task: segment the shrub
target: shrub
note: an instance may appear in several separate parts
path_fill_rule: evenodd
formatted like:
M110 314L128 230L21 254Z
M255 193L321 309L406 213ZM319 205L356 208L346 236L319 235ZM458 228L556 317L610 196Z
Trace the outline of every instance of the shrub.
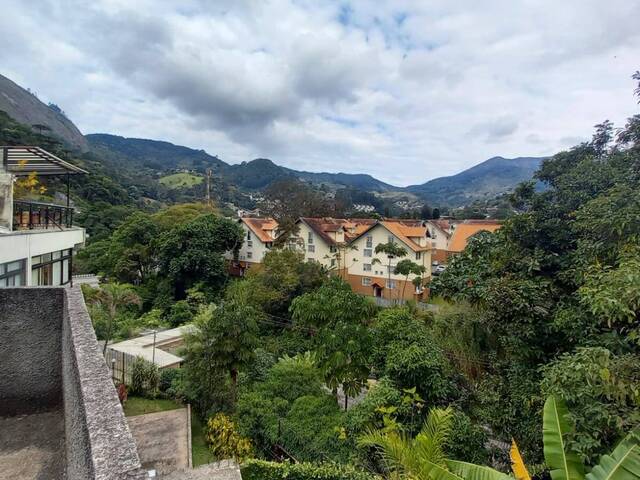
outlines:
M359 471L351 466L327 463L323 464L303 463L292 464L290 463L278 463L252 459L244 463L241 468L241 472L243 480L360 480L373 480L381 478L363 471Z
M252 449L250 440L241 436L236 430L235 423L223 413L219 413L209 419L205 428L205 439L211 451L217 460L228 459L232 458L241 461L251 455Z
M460 411L456 411L453 416L451 428L451 433L445 447L448 456L455 459L477 464L487 464L489 457L489 453L485 447L488 435L486 431L478 424L474 424L466 414Z
M144 396L153 393L158 387L159 376L157 366L145 360L141 357L136 357L136 358L131 367L131 386L130 390L132 395L137 395Z
M175 368L166 368L160 371L159 385L159 390L164 393L168 392L171 389L173 381L180 375L179 369Z

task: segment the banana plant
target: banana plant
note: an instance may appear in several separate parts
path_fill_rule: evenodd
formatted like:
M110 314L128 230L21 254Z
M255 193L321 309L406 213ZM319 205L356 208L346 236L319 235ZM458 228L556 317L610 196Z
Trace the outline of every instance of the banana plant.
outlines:
M391 472L411 480L514 480L513 477L488 467L445 458L443 447L450 433L452 413L450 409L432 409L422 430L414 439L398 431L372 432L360 438L359 445L375 447L386 461ZM561 399L550 396L545 403L543 415L543 436L545 461L550 470L552 480L640 480L640 428L633 429L616 447L611 454L602 456L600 463L585 475L585 469L577 454L570 449L566 443L566 438L573 428L566 405ZM531 480L531 477L523 461L515 441L513 441L510 453L515 480Z
M577 454L566 445L566 436L573 429L566 404L560 399L550 395L545 402L543 413L543 447L545 462L549 468L552 480L627 480L640 479L640 428L633 429L617 446L611 454L602 456L599 463L585 476L585 468ZM530 477L514 441L512 445L511 453L512 467L517 480L526 480Z

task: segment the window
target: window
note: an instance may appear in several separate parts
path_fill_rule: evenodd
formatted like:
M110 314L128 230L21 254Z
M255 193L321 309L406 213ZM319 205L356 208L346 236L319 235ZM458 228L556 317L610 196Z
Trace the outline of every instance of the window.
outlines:
M372 249L364 249L363 252L364 257L372 257Z
M421 252L416 252L415 256L416 260L420 260L421 258Z
M362 286L371 286L372 282L371 278L369 277L362 277Z
M266 249L271 249L273 245L273 242L267 242L265 245Z
M72 249L63 250L32 257L32 277L31 284L36 286L51 285L63 285L68 283L70 279L70 264L72 253Z
M252 238L251 233L248 229L247 231L247 239L249 242Z
M248 251L246 255L247 259L252 259L252 252Z
M330 263L331 267L335 267L336 265L336 259L334 258L332 258Z
M0 287L23 286L26 284L26 275L25 268L26 262L24 259L11 262L0 264Z
M309 244L308 247L308 252L311 253L315 253L315 245L311 244Z
M388 238L388 243L395 243L395 237L393 235L389 235Z
M395 289L396 287L396 281L394 280L387 280L386 283L386 287L389 289Z
M372 265L368 263L363 263L363 271L369 272L372 271Z
M247 248L252 248L253 244L252 240L248 240L247 243Z
M306 243L311 244L313 243L313 234L312 232L308 232L308 242Z
M330 246L330 253L335 253L336 251L336 247L334 246Z
M373 239L370 235L366 237L366 248L370 248L369 249L373 247Z

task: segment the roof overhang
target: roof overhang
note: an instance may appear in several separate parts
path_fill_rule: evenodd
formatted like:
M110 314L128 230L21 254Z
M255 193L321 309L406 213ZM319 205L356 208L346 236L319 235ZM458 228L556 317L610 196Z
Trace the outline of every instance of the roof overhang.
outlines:
M2 162L5 170L17 176L27 176L33 173L41 175L87 174L87 171L74 165L39 147L29 146L5 146L0 147Z

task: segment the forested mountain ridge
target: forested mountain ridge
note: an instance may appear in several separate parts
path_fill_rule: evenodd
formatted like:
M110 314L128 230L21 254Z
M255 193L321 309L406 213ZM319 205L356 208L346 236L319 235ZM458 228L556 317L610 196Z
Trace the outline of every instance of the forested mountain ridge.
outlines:
M530 180L543 161L545 157L519 157L510 159L496 156L455 175L437 178L420 185L410 185L406 190L426 199L433 204L464 205L475 200L486 198L492 198L500 194L510 191L521 182Z

